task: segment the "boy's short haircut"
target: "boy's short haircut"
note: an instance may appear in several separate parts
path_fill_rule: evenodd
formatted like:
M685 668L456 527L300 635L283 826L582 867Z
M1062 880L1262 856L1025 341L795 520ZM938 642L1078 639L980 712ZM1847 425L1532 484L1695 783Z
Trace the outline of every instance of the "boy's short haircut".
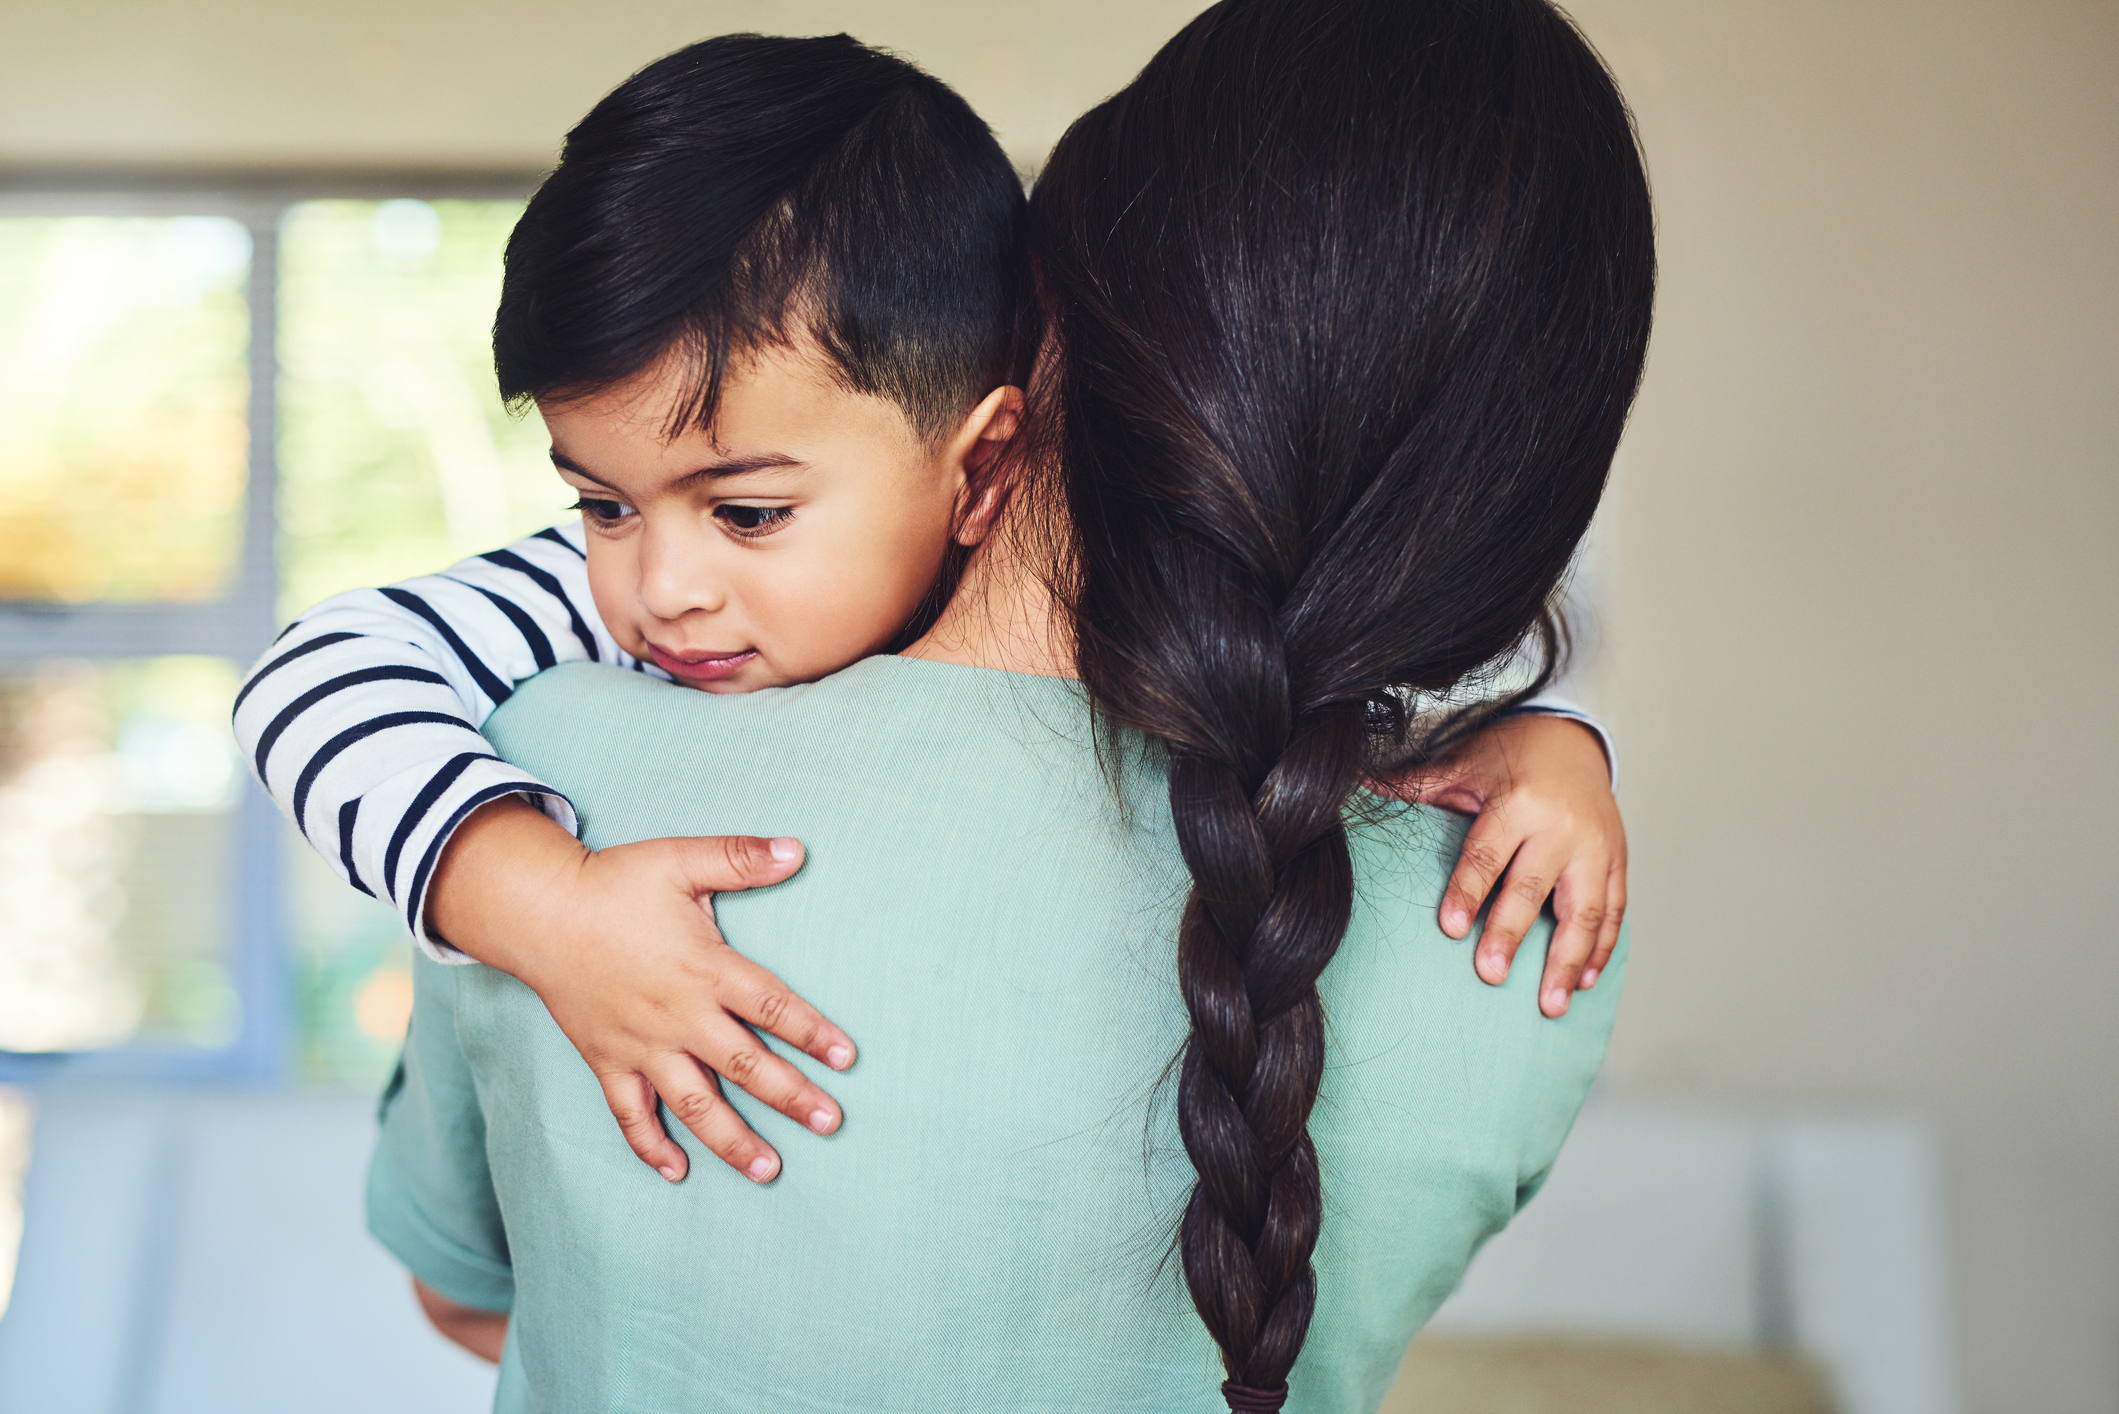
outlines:
M631 378L671 352L687 358L694 379L670 417L668 434L710 425L730 355L811 335L833 361L846 387L894 400L924 437L940 437L991 388L1019 380L1023 187L990 131L958 94L905 61L842 36L784 39L747 34L713 38L664 57L619 85L568 134L559 165L533 197L509 240L493 344L500 391L513 404L591 395Z

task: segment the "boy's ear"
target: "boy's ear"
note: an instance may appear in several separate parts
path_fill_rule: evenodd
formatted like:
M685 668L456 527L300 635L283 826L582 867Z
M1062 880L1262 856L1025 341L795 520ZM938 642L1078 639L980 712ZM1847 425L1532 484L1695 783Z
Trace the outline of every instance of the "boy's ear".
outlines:
M966 417L951 439L951 456L962 468L954 540L965 547L977 546L990 534L1007 499L1010 464L1006 452L1020 425L1024 404L1023 390L1012 385L993 389Z

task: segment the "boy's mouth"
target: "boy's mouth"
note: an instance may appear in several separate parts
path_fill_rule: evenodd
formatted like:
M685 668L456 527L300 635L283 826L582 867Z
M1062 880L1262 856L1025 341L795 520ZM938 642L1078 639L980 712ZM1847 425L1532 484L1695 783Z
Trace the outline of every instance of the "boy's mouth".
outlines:
M758 656L755 649L731 653L701 653L679 657L651 643L649 647L655 664L675 677L690 681L713 681L726 679L733 676Z

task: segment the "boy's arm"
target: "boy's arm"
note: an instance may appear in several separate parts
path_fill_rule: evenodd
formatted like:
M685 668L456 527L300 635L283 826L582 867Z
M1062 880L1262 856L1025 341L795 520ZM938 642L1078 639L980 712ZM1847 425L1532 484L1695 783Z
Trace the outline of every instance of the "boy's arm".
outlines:
M244 753L263 785L323 858L353 887L391 902L420 946L440 961L468 960L426 928L425 896L442 849L457 826L483 804L508 794L524 794L570 833L577 829L572 806L560 793L500 759L477 728L518 683L560 662L585 659L645 670L613 642L592 607L578 527L543 530L502 550L464 560L441 574L334 596L302 615L260 659L238 695L233 724Z
M759 1042L754 1026L841 1070L853 1060L852 1042L771 974L728 949L712 922L710 891L755 886L794 871L788 859L745 870L728 865L766 848L762 839L662 840L591 854L578 843L574 809L558 791L501 759L477 728L518 683L562 661L588 660L664 677L617 648L593 608L579 525L550 529L432 576L330 598L298 619L251 671L234 708L235 733L260 780L314 847L352 886L390 901L426 954L442 962L486 961L533 986L603 1084L625 1137L642 1159L675 1180L688 1169L684 1153L663 1131L656 1103L665 1103L722 1159L761 1182L778 1173L778 1157L720 1096L709 1067L816 1132L831 1132L841 1116L829 1096ZM446 864L457 855L458 909L445 917L438 904Z
M1594 737L1605 759L1611 789L1615 793L1618 776L1615 742L1607 728L1583 706L1555 692L1547 691L1533 697L1502 714L1502 719L1526 716L1539 716L1565 719L1577 723Z

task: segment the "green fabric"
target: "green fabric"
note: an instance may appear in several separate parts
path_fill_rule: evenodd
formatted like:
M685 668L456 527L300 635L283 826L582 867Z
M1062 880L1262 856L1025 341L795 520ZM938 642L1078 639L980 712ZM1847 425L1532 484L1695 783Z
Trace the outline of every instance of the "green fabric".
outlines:
M486 726L502 752L573 796L593 846L671 834L796 834L808 844L807 866L785 885L716 900L726 934L851 1032L862 1058L846 1075L803 1062L845 1106L843 1131L822 1140L740 1095L731 1098L786 1158L782 1178L762 1189L729 1172L672 1123L694 1166L674 1187L641 1165L621 1141L595 1081L530 992L500 972L420 962L403 1088L387 1105L370 1188L371 1228L409 1267L447 1295L514 1312L497 1405L503 1411L1215 1411L1221 1373L1167 1246L1190 1183L1165 1070L1185 1034L1172 945L1184 883L1157 771L1136 764L1116 791L1098 761L1078 687L1064 682L882 656L812 685L715 697L592 666L561 667L526 684ZM1467 944L1441 935L1433 916L1463 826L1440 812L1403 811L1355 836L1359 899L1349 935L1321 983L1331 1028L1329 1068L1312 1122L1328 1203L1318 1252L1319 1306L1289 1407L1303 1414L1374 1409L1414 1333L1542 1178L1574 1119L1605 1049L1625 953L1560 1022L1535 1009L1542 927L1502 989L1476 981Z

